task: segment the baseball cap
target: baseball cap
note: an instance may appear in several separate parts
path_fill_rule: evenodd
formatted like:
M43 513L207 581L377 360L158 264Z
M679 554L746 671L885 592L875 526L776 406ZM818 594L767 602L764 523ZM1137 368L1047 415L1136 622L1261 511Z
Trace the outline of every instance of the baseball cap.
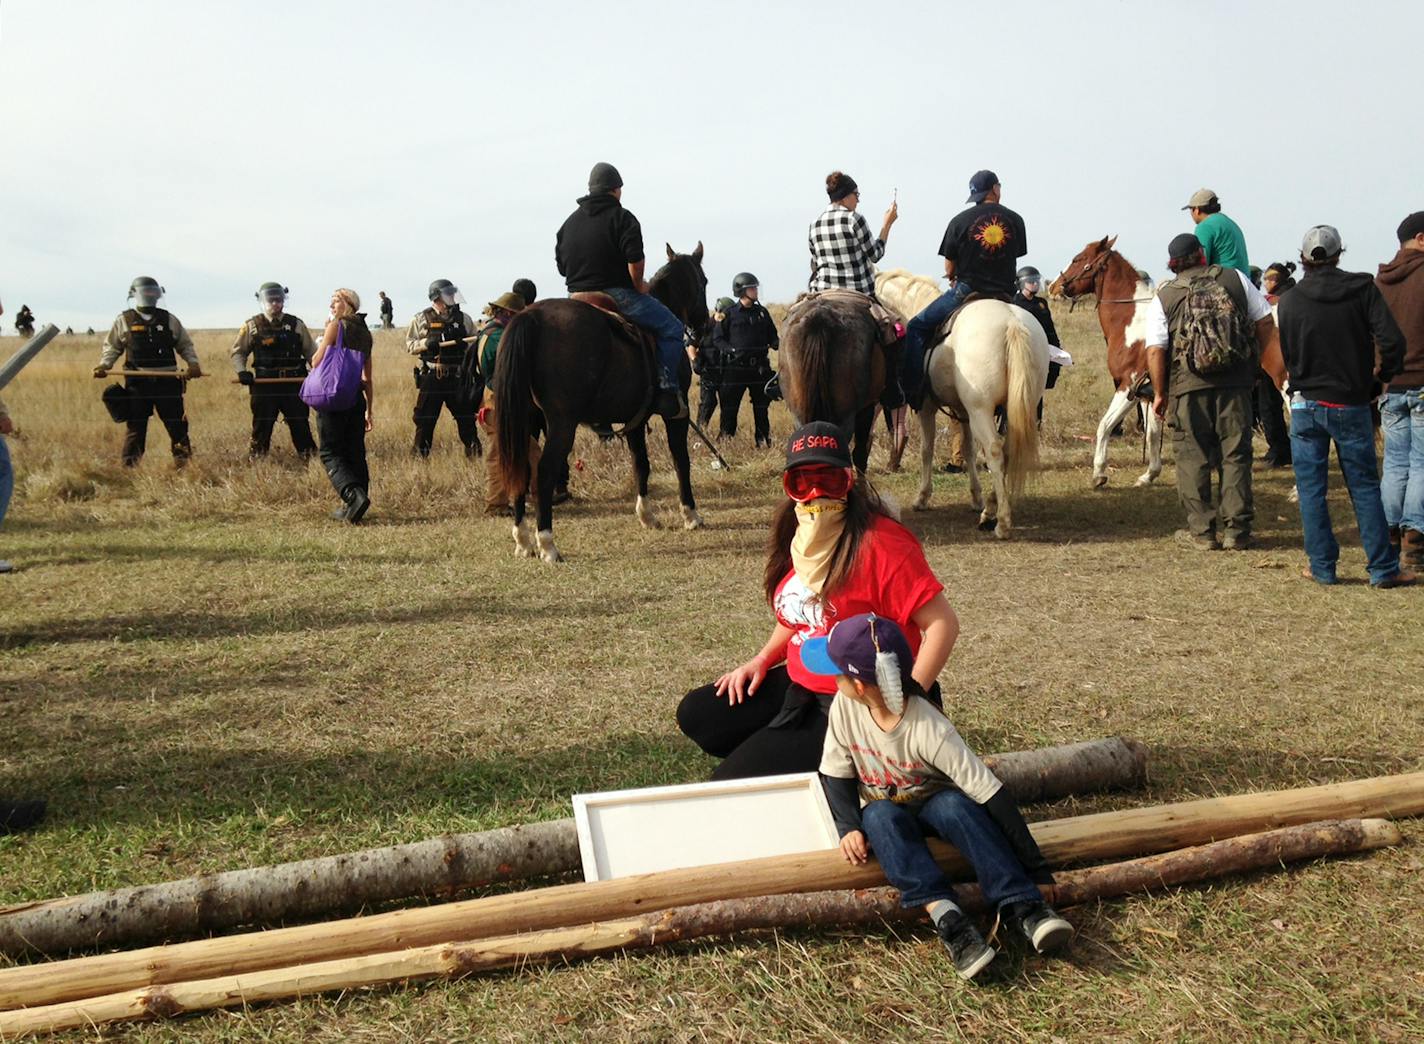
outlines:
M834 423L825 421L810 422L795 430L788 439L785 470L808 464L825 464L837 467L849 468L853 466L849 451L846 433Z
M1344 249L1337 229L1328 225L1317 225L1307 231L1302 241L1301 254L1302 258L1309 261L1320 262L1329 260L1339 255Z
M821 676L846 675L872 684L882 684L877 675L877 655L893 654L903 680L909 678L913 662L913 656L903 632L893 621L872 612L851 617L834 625L826 636L807 639L801 645L801 663L810 673Z
M1212 189L1202 188L1192 194L1187 205L1180 209L1187 210L1204 207L1219 202L1217 195Z
M1181 260L1189 258L1202 250L1202 245L1196 235L1192 233L1181 233L1171 240L1168 247L1169 260Z
M980 203L999 181L998 177L992 170L978 170L971 178L969 184L969 197L965 202Z

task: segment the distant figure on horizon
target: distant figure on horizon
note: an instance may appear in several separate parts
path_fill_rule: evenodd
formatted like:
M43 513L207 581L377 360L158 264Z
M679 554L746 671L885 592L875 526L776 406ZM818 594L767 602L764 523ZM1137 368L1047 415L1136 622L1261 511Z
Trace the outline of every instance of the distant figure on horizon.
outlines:
M380 303L379 311L381 319L381 329L393 329L393 303L383 290L379 291Z
M28 305L22 304L21 308L16 315L15 328L21 336L28 338L34 335L35 319Z

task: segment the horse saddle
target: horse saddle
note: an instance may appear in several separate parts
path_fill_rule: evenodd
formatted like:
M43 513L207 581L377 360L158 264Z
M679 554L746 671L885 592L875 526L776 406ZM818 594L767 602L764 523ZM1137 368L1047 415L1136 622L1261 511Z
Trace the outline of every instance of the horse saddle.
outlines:
M891 312L872 296L846 288L834 288L826 290L802 292L787 313L787 323L794 321L816 300L839 301L867 309L879 332L880 343L887 348L896 345L903 335L898 316Z
M651 357L656 358L656 341L652 332L638 325L621 313L617 304L612 296L602 291L576 291L569 294L570 299L589 305L604 313L613 323L614 327L625 335L634 343L643 345Z
M1011 304L1012 298L1009 293L971 291L949 316L926 346L924 361L927 372L931 351L947 341L960 314L967 305L982 300L991 300Z

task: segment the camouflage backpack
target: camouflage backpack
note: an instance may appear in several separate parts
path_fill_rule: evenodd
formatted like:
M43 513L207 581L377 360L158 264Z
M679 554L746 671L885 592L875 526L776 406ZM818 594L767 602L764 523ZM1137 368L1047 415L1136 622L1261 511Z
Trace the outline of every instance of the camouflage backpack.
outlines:
M1223 284L1223 270L1216 265L1190 278L1185 287L1174 332L1174 348L1181 353L1189 369L1199 376L1208 377L1234 369L1247 360L1253 350L1254 336L1244 310ZM1227 278L1234 278L1234 272L1227 271Z

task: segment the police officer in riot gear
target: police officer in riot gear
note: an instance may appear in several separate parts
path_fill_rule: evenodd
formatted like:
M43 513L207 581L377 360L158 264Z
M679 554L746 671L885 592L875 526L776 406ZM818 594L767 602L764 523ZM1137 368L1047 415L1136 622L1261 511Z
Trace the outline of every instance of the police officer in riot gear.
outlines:
M104 378L121 356L125 356L125 370L173 371L174 377L126 377L126 386L118 397L109 393L122 391L115 386L105 393L107 399L122 400L121 407L111 407L111 412L122 411L127 428L122 454L124 466L136 466L145 451L149 415L156 412L169 434L175 464L181 468L192 455L184 403L185 380L180 378L176 360L180 355L187 365L185 379L197 378L203 373L191 338L177 317L157 306L166 291L152 276L139 276L132 281L128 296L134 305L117 316L103 344L100 361L93 371L95 378Z
M278 282L265 282L254 295L261 302L262 310L243 323L230 354L239 382L249 387L252 418L250 457L255 458L267 455L275 422L280 413L290 429L294 449L301 459L307 460L317 451L311 430L309 409L299 396L300 382L308 373L308 364L317 347L303 320L284 311L288 289ZM252 370L247 369L250 356Z
M749 393L753 409L755 444L758 448L771 446L768 406L770 402L766 386L772 375L768 352L779 347L779 336L774 322L764 306L759 303L759 280L750 272L743 272L734 277L732 289L736 300L716 329L715 340L722 357L719 400L721 407L719 434L735 436L740 404L744 391Z
M718 406L725 346L720 343L720 330L727 314L736 302L732 297L721 297L717 301L714 309L708 320L708 328L696 350L691 366L699 381L699 402L696 421L700 427L707 429Z
M476 352L477 329L475 320L460 309L465 298L449 279L437 279L427 288L431 306L413 317L407 331L408 353L420 357L421 365L416 371L418 393L413 415L415 430L413 449L419 456L428 456L432 445L434 430L443 408L448 409L454 420L467 457L477 457L481 452L476 423L478 392L462 374L462 365L470 354Z
M1043 280L1039 270L1032 266L1023 266L1016 273L1016 292L1010 303L1031 313L1038 321L1051 345L1061 349L1061 343L1052 318L1049 302L1041 294ZM1045 389L1054 388L1062 368L1058 362L1050 361ZM1042 414L1042 400L1039 401L1038 414L1040 421Z

